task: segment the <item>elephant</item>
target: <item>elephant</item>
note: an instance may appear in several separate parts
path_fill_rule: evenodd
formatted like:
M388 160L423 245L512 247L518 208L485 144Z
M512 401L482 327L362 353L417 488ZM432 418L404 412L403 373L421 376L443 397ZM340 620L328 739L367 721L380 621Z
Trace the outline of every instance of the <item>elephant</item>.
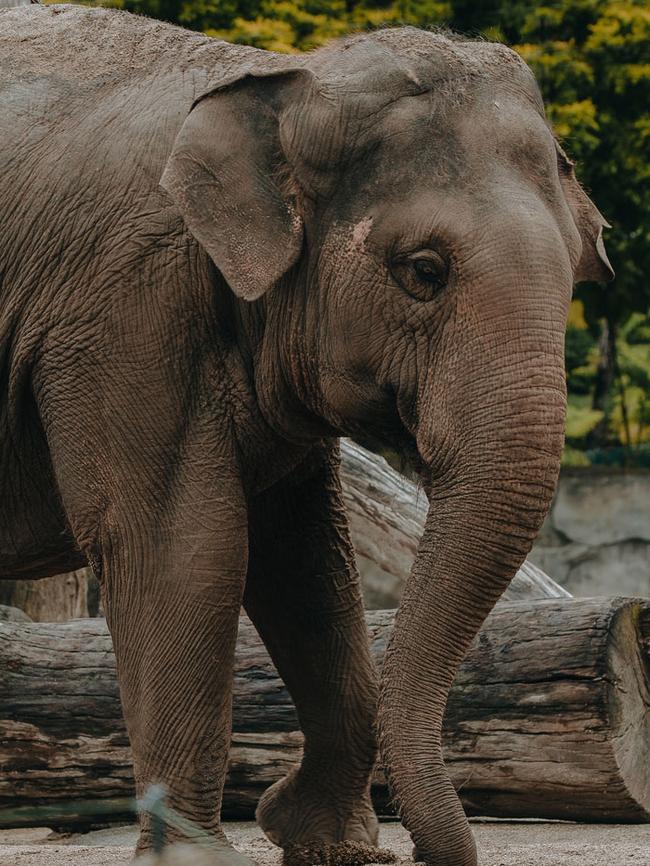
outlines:
M473 835L442 761L441 724L452 679L476 632L524 559L547 511L558 478L565 415L564 330L574 282L612 278L601 235L607 224L576 179L573 164L553 137L534 76L522 60L506 46L402 26L348 36L306 55L290 56L232 44L121 11L58 5L0 9L0 373L0 577L38 578L90 564L97 577L114 646L139 795L155 782L165 785L169 805L214 840L214 862L228 866L249 862L228 845L220 825L220 805L230 739L233 656L242 604L259 631L296 705L305 744L301 765L263 794L256 814L262 830L280 847L378 843L368 783L378 749L416 857L430 866L475 866ZM379 679L371 659L338 473L338 439L344 435L396 451L417 472L429 502L427 521ZM152 850L152 826L143 815L137 853Z

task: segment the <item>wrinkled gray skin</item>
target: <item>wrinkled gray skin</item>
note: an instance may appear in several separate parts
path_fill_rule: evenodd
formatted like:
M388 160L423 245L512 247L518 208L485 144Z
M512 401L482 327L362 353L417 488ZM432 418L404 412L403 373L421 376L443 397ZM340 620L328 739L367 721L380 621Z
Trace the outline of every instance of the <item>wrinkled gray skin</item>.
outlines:
M394 793L420 858L433 866L473 866L476 857L472 836L441 759L440 730L447 692L469 643L529 550L554 490L562 445L565 402L563 332L573 281L609 276L601 236L603 220L580 188L547 127L537 87L526 66L506 47L406 29L350 38L305 57L286 57L239 47L114 11L34 6L0 12L0 474L0 576L40 577L90 562L99 578L118 661L121 690L140 793L154 780L167 785L171 805L220 839L219 808L229 741L232 662L240 604L247 606L295 700L307 742L302 767L263 795L257 817L270 838L285 847L292 842L376 841L377 824L368 797L377 691L338 478L336 436L358 434L401 450L419 469L430 500L429 518L383 668L378 737ZM215 862L244 859L217 845ZM150 846L150 827L145 819L139 849Z

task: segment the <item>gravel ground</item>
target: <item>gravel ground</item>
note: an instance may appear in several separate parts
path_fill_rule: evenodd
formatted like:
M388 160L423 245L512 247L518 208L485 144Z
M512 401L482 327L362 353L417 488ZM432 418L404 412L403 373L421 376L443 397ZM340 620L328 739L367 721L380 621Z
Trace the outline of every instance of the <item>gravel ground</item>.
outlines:
M565 823L488 821L472 821L477 841L481 866L650 866L650 825L582 825ZM121 866L130 862L136 833L132 827L118 827L75 836L57 836L46 829L0 831L0 866ZM254 859L259 866L280 866L279 850L267 841L255 824L242 822L226 824L229 837L239 850ZM383 823L380 844L391 849L408 864L410 860L411 843L407 835L398 823Z

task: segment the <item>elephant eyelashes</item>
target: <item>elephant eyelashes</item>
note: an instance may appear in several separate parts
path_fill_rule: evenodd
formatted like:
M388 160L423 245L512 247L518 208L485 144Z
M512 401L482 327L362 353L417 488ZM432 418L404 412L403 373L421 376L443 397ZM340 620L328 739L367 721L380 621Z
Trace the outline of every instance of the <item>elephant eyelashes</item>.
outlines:
M392 267L393 273L400 284L410 295L419 300L425 301L429 300L446 285L448 278L448 264L439 254L432 250L420 250L395 261Z

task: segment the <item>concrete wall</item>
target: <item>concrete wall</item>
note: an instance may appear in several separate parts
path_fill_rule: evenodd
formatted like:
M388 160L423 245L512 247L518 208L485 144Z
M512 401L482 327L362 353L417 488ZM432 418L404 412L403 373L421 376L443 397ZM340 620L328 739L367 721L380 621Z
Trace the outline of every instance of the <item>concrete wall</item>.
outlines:
M592 470L564 470L554 504L529 559L576 596L607 595L650 596L650 471Z

